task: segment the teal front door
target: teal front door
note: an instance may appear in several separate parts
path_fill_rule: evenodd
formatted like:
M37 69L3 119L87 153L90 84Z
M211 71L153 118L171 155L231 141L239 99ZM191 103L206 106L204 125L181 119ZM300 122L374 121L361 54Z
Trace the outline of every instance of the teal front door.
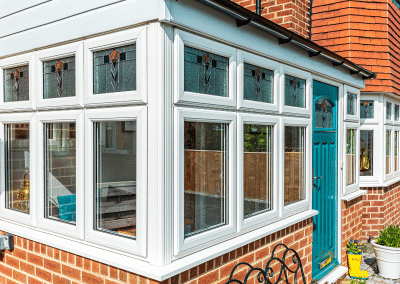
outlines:
M313 224L313 250L312 271L313 279L320 279L333 269L338 264L337 234L338 236L337 220L338 216L337 207L338 184L337 180L338 162L337 136L338 116L338 88L318 81L313 81L313 148L313 209L318 210L319 214L314 217Z

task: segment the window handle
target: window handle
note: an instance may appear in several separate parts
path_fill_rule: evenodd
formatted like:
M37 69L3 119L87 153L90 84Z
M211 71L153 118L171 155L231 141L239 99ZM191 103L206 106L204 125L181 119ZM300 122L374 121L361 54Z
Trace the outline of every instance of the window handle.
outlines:
M322 176L318 177L313 177L313 179L322 179Z

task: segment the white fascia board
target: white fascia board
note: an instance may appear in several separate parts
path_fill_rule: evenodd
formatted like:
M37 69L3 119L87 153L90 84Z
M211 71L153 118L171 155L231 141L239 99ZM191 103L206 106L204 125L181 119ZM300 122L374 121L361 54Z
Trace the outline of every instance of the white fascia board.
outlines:
M313 210L309 210L285 219L239 236L227 241L175 261L168 265L162 267L151 264L145 260L141 260L132 256L90 243L70 238L38 229L19 224L0 218L0 226L1 230L24 238L62 250L109 265L143 276L159 281L162 281L189 269L214 258L236 249L242 246L298 223L308 219L318 214L318 211Z
M237 27L234 18L224 13L206 5L198 1L186 0L171 1L171 23L183 29L186 29L223 42L246 51L254 53L292 66L309 72L331 78L354 87L361 89L365 86L364 82L360 76L350 75L349 69L342 67L333 67L331 61L320 56L310 58L307 51L291 43L287 44L279 45L278 38L258 28L249 25Z

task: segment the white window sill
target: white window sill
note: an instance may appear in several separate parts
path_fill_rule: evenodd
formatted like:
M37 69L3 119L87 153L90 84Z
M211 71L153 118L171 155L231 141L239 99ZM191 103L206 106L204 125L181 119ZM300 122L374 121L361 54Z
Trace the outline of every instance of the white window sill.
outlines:
M328 274L322 278L318 280L318 283L326 283L330 284L332 283L336 283L337 280L347 273L348 269L346 267L338 265L333 271L332 271Z
M350 201L359 197L367 193L369 191L365 190L358 190L355 192L351 193L347 195L342 196L341 199L343 201Z
M359 186L360 188L375 187L387 187L391 185L400 181L400 176L399 176L392 179L382 183L376 182L361 182L360 180Z
M317 210L309 210L290 217L236 237L232 239L177 260L168 265L161 267L151 264L146 261L130 255L115 251L109 248L63 236L53 233L19 224L0 218L0 226L2 230L16 235L31 240L75 254L137 274L159 281L162 281L207 261L236 249L244 245L252 242L319 214Z

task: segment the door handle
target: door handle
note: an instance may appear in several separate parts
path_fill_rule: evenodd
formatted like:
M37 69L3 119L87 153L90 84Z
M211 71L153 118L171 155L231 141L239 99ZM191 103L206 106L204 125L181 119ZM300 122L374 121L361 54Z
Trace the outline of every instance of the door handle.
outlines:
M318 177L313 177L313 179L322 179L322 176Z

